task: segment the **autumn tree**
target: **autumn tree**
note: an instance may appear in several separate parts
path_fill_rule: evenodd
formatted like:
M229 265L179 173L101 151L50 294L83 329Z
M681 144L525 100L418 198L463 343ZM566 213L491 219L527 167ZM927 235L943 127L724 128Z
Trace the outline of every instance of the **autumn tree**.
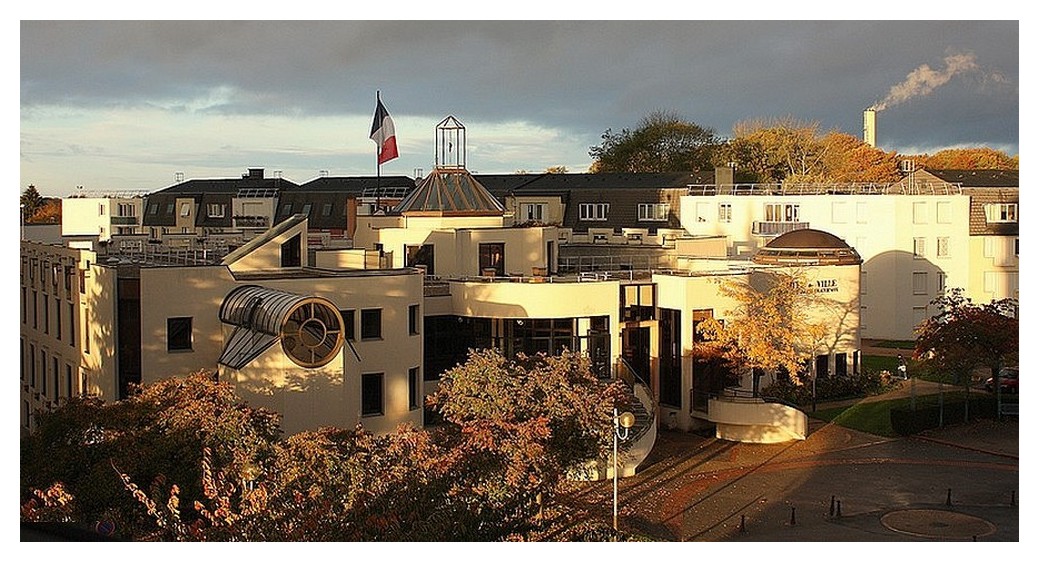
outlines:
M998 378L999 371L1006 362L1017 358L1019 325L1017 315L1017 301L1013 299L1003 299L984 304L975 304L957 288L933 300L931 304L939 311L916 327L915 355L916 359L927 359L939 370L950 373L964 384L965 388L969 393L971 371L978 366L989 367L994 378Z
M213 464L236 481L246 467L267 463L279 434L277 414L249 408L237 398L230 384L214 382L210 374L200 372L185 378L165 380L143 387L129 398L116 402L104 402L93 397L72 398L59 409L38 414L38 429L23 440L21 448L21 485L23 500L32 497L35 490L46 490L59 481L76 502L76 520L89 524L102 520L112 521L125 536L147 537L166 532L127 490L125 479L168 500L175 485L178 497L189 505L204 499L202 471L204 450L208 450Z
M737 123L733 129L733 137L719 153L719 159L736 163L739 181L767 183L853 183L866 182L882 183L898 181L897 156L894 152L888 153L866 144L856 137L838 131L820 132L818 123L786 117L777 119L755 119Z
M457 474L463 475L453 495L475 501L484 515L478 536L502 536L510 532L521 532L530 525L541 504L550 500L570 472L583 470L590 462L600 460L613 441L610 431L613 407L624 407L622 382L603 383L591 371L588 357L567 351L558 356L521 356L507 360L498 350L470 351L469 361L445 373L438 391L430 397L430 404L443 417L446 436L460 451Z
M822 315L818 313L825 300L814 292L801 271L787 272L755 272L745 281L726 280L721 283L719 292L733 302L733 307L726 312L724 323L714 318L704 319L699 328L708 346L716 346L721 355L742 368L774 374L784 372L797 384L805 362L812 359L817 351L824 343L828 331Z
M1001 151L986 147L970 148L950 149L942 150L934 154L916 158L925 168L936 170L1019 170L1019 156L1012 157Z
M590 148L589 154L593 159L591 171L599 173L624 172L630 173L651 172L678 172L711 169L715 151L721 146L721 142L712 129L685 120L673 113L660 111L652 113L643 118L636 129L624 129L617 133L608 128L602 135L602 143Z

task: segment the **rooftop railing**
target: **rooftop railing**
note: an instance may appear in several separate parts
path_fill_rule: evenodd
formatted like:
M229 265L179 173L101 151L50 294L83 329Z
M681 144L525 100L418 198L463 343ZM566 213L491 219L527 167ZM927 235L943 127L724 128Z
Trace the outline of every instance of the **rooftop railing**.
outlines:
M904 180L896 183L746 183L722 184L692 184L687 187L689 195L706 196L721 195L744 196L783 196L806 195L876 195L891 194L914 195L957 195L962 193L962 184L945 182Z

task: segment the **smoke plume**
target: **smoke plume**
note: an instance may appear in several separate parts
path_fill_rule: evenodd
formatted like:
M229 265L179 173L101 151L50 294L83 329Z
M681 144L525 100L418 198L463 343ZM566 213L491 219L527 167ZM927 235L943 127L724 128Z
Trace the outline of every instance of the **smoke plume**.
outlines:
M945 68L940 70L934 70L926 64L922 65L908 74L904 81L892 87L886 97L871 108L877 111L882 111L886 108L900 104L915 97L926 96L939 87L947 83L950 79L959 74L979 69L973 53L949 54L944 60Z

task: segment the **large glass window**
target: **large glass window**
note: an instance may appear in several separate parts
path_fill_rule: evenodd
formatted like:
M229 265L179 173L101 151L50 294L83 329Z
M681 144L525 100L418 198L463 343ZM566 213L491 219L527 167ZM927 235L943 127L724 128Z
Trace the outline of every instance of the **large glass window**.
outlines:
M408 371L409 395L409 409L413 410L418 409L421 405L421 390L419 374L419 367L411 367Z

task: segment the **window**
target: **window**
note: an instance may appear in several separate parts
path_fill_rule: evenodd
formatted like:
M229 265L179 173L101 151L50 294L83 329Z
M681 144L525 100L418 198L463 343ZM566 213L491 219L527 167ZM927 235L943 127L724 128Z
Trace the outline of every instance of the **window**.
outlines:
M33 290L32 293L32 306L33 324L33 328L36 329L38 328L38 314L37 295L37 291Z
M545 204L539 203L531 203L529 204L525 204L523 208L522 218L525 222L530 221L535 221L540 222L544 220L545 208Z
M61 302L59 298L55 298L55 316L56 322L55 337L60 341L62 337L62 325Z
M665 203L641 203L637 207L639 221L667 221L669 213L669 204Z
M985 237L984 241L983 252L984 257L994 257L995 253L995 242L994 238L990 237Z
M732 220L732 205L728 203L722 203L718 205L718 222L730 223Z
M105 207L103 203L99 203L98 208L98 215L100 216L104 216L105 214Z
M65 368L65 397L72 397L74 393L73 387L72 366L66 363Z
M581 203L579 206L579 216L580 220L589 221L605 221L607 218L609 207L609 203Z
M191 203L183 202L180 207L180 217L186 217L190 216L191 207Z
M340 313L343 319L344 325L343 329L344 339L351 341L356 341L355 314L355 310L351 309L346 310L340 310Z
M867 294L867 271L861 271L860 276L860 294L863 295Z
M383 373L370 373L361 375L361 416L375 416L383 414Z
M290 202L288 203L283 204L281 214L286 216L291 214L293 204Z
M928 206L926 202L913 202L913 223L918 224L926 224L928 220L927 212Z
M167 318L167 351L188 351L192 350L192 317L174 317L172 318Z
M74 304L70 303L68 305L68 311L69 321L68 325L69 337L69 342L70 346L75 347L76 338Z
M942 258L949 257L949 237L937 237L936 254L937 257Z
M927 319L927 306L914 306L912 310L913 314L913 324L914 326L918 325L922 322Z
M380 339L382 336L382 313L381 309L361 309L361 340Z
M867 328L868 310L868 306L860 306L860 314L859 321L861 330L865 331Z
M170 215L174 214L175 206L175 202L171 202L167 204L166 211L166 215Z
M21 289L21 321L23 324L27 323L27 290L24 286Z
M944 294L946 289L946 283L947 273L939 271L936 275L937 281L936 292L940 295Z
M49 300L45 295L42 300L43 300L43 333L48 335L49 331Z
M504 243L485 243L479 245L479 273L484 276L491 272L487 270L493 270L494 274L498 276L505 276L505 262L504 255L505 247Z
M59 357L55 355L56 356L52 356L52 387L53 397L55 400L59 397L60 387Z
M34 345L30 343L29 348L30 379L30 385L32 388L36 388L37 370L37 366L35 358L36 356L36 350Z
M297 234L281 245L281 267L285 268L292 267L301 267L302 243L301 234Z
M914 258L922 259L922 258L926 257L926 239L921 237L913 239L913 254Z
M706 202L696 202L696 222L701 223L705 222L709 222L710 218L710 204Z
M149 207L149 214L154 215L158 213L158 204L156 203L152 203Z
M1018 205L1015 203L1005 203L1001 204L989 204L985 205L985 213L987 222L992 223L1011 223L1018 222Z
M928 276L927 272L913 272L912 283L914 295L927 295L927 283L928 285L927 276Z
M39 388L41 395L46 396L47 394L47 358L45 350L40 350L40 362L39 369L40 367Z
M333 205L330 203L324 203L322 209L322 213L321 213L323 217L327 217L331 216L332 210Z
M868 212L868 204L865 202L856 202L856 222L860 224L864 224L868 222L869 213Z
M136 217L136 210L134 205L126 203L118 203L118 217Z
M312 206L313 205L309 203L305 203L302 208L301 213L302 214L309 216Z
M764 209L765 222L799 222L799 205L795 204L765 203Z
M1019 238L1015 238L1013 246L1014 246L1014 255L1019 257Z
M413 367L408 369L409 397L409 409L414 410L419 408L421 404L421 394L419 374L419 367Z
M848 223L848 202L833 202L831 207L832 221L834 223Z
M419 305L409 305L409 335L418 335L419 333L420 312Z
M220 218L224 217L225 211L225 205L217 203L211 203L207 205L207 213L209 217L214 218Z
M951 202L947 201L939 201L936 205L936 222L940 224L950 224L952 220Z

